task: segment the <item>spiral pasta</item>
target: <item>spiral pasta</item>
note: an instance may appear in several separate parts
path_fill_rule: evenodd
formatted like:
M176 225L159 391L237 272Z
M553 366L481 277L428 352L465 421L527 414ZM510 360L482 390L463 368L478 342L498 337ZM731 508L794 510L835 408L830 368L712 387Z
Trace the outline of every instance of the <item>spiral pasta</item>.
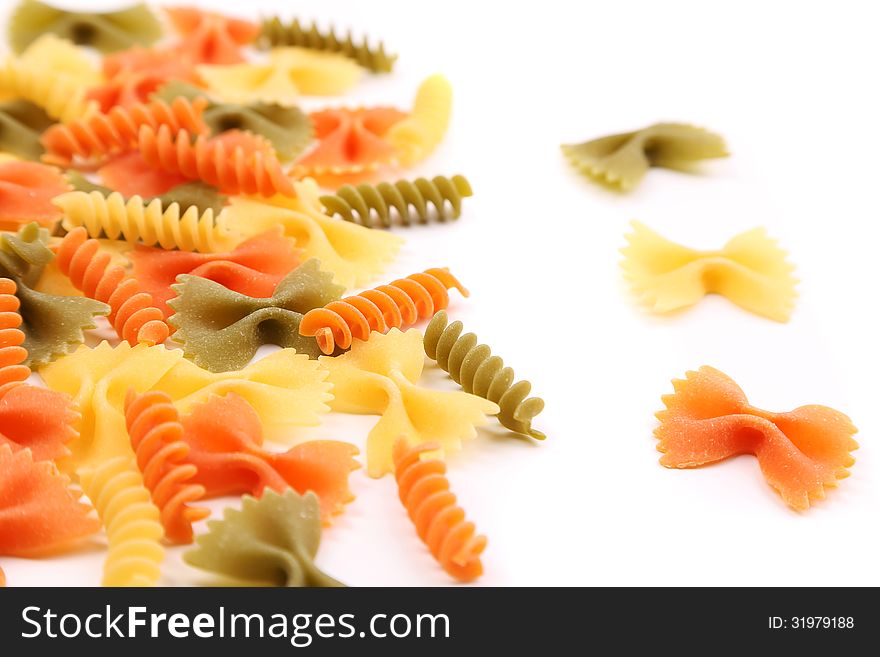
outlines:
M441 449L439 443L426 443L410 448L404 438L394 444L393 454L395 473L401 500L415 526L417 533L446 572L456 579L463 582L473 581L484 573L480 557L487 544L486 536L477 535L474 524L465 520L465 513L456 503L456 496L451 492L444 461L435 458L425 459L421 457Z
M59 269L70 278L71 282L88 297L108 304L111 308L108 318L120 338L133 345L143 342L150 345L162 343L171 334L161 309L154 306L152 296L142 291L136 280L127 276L122 266L110 265L111 255L100 250L99 242L95 239L90 239L85 228L79 227L68 233L62 241L57 252Z
M452 87L446 78L439 74L428 77L419 87L411 114L400 122L392 126L385 137L396 148L399 162L404 166L411 166L428 157L436 148L444 137L450 121L452 105Z
M86 92L78 80L68 75L45 70L37 66L23 63L10 58L4 65L0 65L0 97L25 99L44 109L53 118L67 122L82 117L97 110L97 103L86 98Z
M300 333L305 336L315 336L323 354L332 354L336 347L346 349L350 347L353 339L367 340L372 331L385 332L392 328L398 328L411 325L419 319L433 316L435 311L447 308L449 301L448 289L455 287L466 297L470 294L446 268L434 268L392 282L337 301L332 301L323 307L310 310L304 315L299 327Z
M44 134L41 141L46 151L44 161L62 166L69 166L74 159L93 160L129 150L138 145L139 130L141 126L148 126L154 129L164 125L174 132L184 129L191 133L204 134L208 130L201 117L209 102L202 96L191 101L181 96L169 103L157 98L148 103L139 103L126 107L116 106L106 113L96 113L84 118L51 127Z
M104 566L103 586L151 586L156 584L160 576L160 567L164 554L160 541L163 535L159 511L151 501L149 492L145 487L133 459L123 456L106 461L96 468L82 468L78 473L83 490L93 503L106 531L109 547Z
M448 318L445 311L439 311L426 327L424 335L424 346L426 354L451 376L455 382L460 384L465 392L472 393L496 403L500 409L498 417L503 426L541 441L547 436L531 427L531 420L543 410L544 402L539 398L527 398L532 386L527 380L514 383L514 371L509 367L505 367L502 358L492 355L490 347L478 343L477 336L471 332L461 336L463 325L458 321L448 325Z
M183 428L177 411L170 396L160 391L152 391L137 395L131 388L127 394L125 402L126 425L139 468L143 475L145 487L151 492L153 503L158 507L166 539L173 543L191 543L193 539L192 523L211 515L208 509L187 506L205 496L205 487L189 482L197 473L197 468L186 460L191 448L182 440Z
M126 200L120 193L114 192L105 197L99 192L87 192L74 191L56 197L52 202L64 212L62 224L66 230L71 231L80 226L84 227L90 237L96 238L102 236L115 240L120 239L133 243L139 242L149 246L158 245L167 250L198 251L204 253L221 251L231 243L233 235L226 227L224 211L215 217L213 210L208 208L200 216L197 206L191 206L182 212L179 204L173 203L163 209L161 199L155 199L145 206L143 201L138 195Z
M262 21L257 44L264 48L272 48L282 46L294 46L342 54L375 73L387 73L392 71L397 55L387 53L381 40L376 47L371 47L366 38L360 41L355 41L350 32L344 36L340 36L332 29L322 32L314 22L307 26L296 19L286 23L276 16Z
M400 180L394 183L384 182L375 185L365 184L341 186L333 195L322 195L320 200L329 216L338 215L343 219L370 228L380 226L387 228L392 227L392 214L395 209L399 220L404 226L410 226L413 222L428 223L432 217L431 205L434 209L433 219L441 222L457 219L461 213L462 199L473 195L470 184L464 176L457 175L452 177L437 176L430 180L423 178L412 180Z
M19 300L15 295L17 287L13 280L6 278L0 278L0 399L4 396L9 390L22 384L30 376L30 368L22 363L27 360L28 355L27 350L21 346L24 342L25 336L20 327L22 319L18 312Z
M139 151L148 164L167 172L180 174L188 178L201 180L218 187L224 192L234 194L256 194L269 197L278 194L295 197L293 183L284 173L278 160L271 148L256 148L256 141L249 147L241 142L230 147L220 138L209 140L202 136L197 137L193 144L190 134L184 130L178 131L176 138L168 126L160 126L157 130L145 125L140 127L139 140Z

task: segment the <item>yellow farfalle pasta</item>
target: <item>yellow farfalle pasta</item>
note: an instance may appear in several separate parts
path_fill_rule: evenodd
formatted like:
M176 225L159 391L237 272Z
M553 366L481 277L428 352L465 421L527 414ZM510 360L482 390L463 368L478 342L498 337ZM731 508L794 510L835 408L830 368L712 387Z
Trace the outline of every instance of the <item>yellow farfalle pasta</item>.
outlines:
M391 143L398 152L398 160L404 166L411 166L431 155L442 140L448 128L452 109L452 89L450 83L444 76L437 74L427 78L418 89L412 111L409 116L391 127L386 136L387 141Z
M117 191L106 196L97 191L89 192L74 191L57 196L52 202L64 212L62 226L69 231L79 226L84 226L91 237L106 237L112 240L124 240L131 243L160 246L165 249L177 249L185 251L220 252L228 250L235 240L226 226L225 210L215 216L213 209L208 208L200 214L198 206L190 206L182 211L179 203L172 203L163 209L162 201L157 198L145 205L144 200L136 195L127 200Z
M249 403L256 411L262 421L265 440L283 443L291 443L291 428L299 426L315 426L319 424L321 415L329 410L327 403L332 399L331 388L326 371L314 360L310 360L306 354L297 354L294 349L286 348L275 352L240 370L213 373L203 369L188 360L180 360L153 388L169 394L184 415L194 404L205 402L211 395L222 396L234 393Z
M363 71L355 62L343 55L294 47L272 49L267 63L242 64L223 66L201 66L197 69L214 96L223 101L234 103L264 102L269 103L291 103L301 95L336 95L345 92L359 80Z
M101 72L91 59L87 57L84 51L68 40L47 32L36 40L18 58L19 63L29 66L37 66L47 72L65 75L84 86L91 86L99 84L103 79Z
M27 100L44 109L50 117L66 122L82 117L98 109L97 103L86 98L86 90L92 74L82 53L64 53L66 46L55 37L43 37L36 42L20 57L9 57L0 67L0 100L19 99ZM54 67L46 66L45 59Z
M159 580L164 551L160 542L164 534L159 511L151 500L150 492L145 488L141 474L133 456L112 458L93 468L81 468L78 473L83 490L93 503L104 526L108 542L108 552L105 559L102 585L107 586L153 586Z
M733 237L720 251L698 251L669 241L639 222L632 222L633 232L627 235L628 246L621 250L624 257L621 264L626 278L639 298L655 312L664 313L693 305L709 293L721 294L748 311L781 322L787 322L795 304L797 279L791 274L795 267L785 260L787 253L760 227Z
M183 414L195 403L204 402L212 395L225 395L233 391L250 403L261 417L267 440L287 438L290 427L319 424L319 414L326 412L330 386L325 380L328 374L316 363L290 349L282 349L241 370L213 374L182 358L182 350L170 350L161 345L149 347L142 345L131 347L126 342L111 348L106 342L93 349L83 348L39 370L49 388L73 395L82 414L79 437L69 445L76 466L95 466L111 458L133 455L125 424L124 401L129 388L139 392L157 390L168 394Z
M476 436L475 426L486 423L486 415L498 414L500 408L494 403L471 394L458 391L436 391L417 386L424 364L422 334L413 328L405 333L396 328L385 334L373 333L368 341L355 340L350 351L338 357L321 357L318 362L330 372L334 398L330 406L335 410L348 413L381 414L381 418L370 432L367 441L367 471L371 477L380 477L393 470L392 449L397 439L403 437L411 446L435 440L445 451L457 449L462 440Z
M404 241L399 236L383 231L375 231L343 220L330 218L323 213L317 186L312 179L294 183L296 198L271 197L264 202L241 198L232 198L227 223L231 231L250 237L279 224L283 226L285 234L295 239L297 248L303 249L305 257L320 259L322 269L333 273L335 283L348 288L367 285L384 272Z
M140 393L149 390L183 357L182 352L159 346L149 347L143 344L133 347L124 342L115 347L103 342L93 349L83 346L74 352L42 368L39 373L50 388L73 396L81 415L78 437L69 444L75 467L95 467L112 458L134 456L126 431L123 411L125 396L130 388Z

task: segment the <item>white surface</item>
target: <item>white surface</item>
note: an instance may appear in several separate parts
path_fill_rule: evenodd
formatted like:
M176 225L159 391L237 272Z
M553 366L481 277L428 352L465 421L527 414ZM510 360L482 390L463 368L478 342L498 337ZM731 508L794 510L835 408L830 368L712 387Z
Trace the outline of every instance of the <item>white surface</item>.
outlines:
M877 351L878 124L876 19L868 3L743 2L725 6L701 2L408 3L298 1L295 14L381 38L401 56L394 75L368 78L343 102L408 104L421 77L439 70L451 79L456 93L453 127L439 152L412 174L465 173L476 192L457 225L399 231L408 241L388 277L447 264L473 292L469 300L456 299L451 310L508 362L548 403L535 424L550 436L540 446L487 430L449 460L452 484L469 516L489 538L482 585L880 585L876 395ZM739 382L755 405L777 411L817 402L848 412L861 431L852 476L808 512L793 513L764 481L755 459L746 456L698 470L670 471L658 466L653 416L672 379L703 364L715 365ZM761 224L788 249L802 281L796 313L786 326L753 316L717 297L667 319L649 315L634 304L620 278L618 249L632 217L687 245L710 248L747 229ZM350 585L448 585L449 581L418 541L398 501L392 477L372 481L360 470L351 477L357 499L324 536L318 563ZM612 195L574 174L559 152L559 145L645 125L660 120L694 122L724 134L734 156L707 164L699 177L653 169L634 194ZM95 584L100 578L102 551L44 561L0 560L11 585ZM310 435L361 442L374 419L334 416ZM211 580L181 564L178 550L169 550L165 584L199 583ZM248 2L266 14L291 11L289 2ZM66 1L67 6L111 7L120 3ZM195 3L236 13L234 2Z

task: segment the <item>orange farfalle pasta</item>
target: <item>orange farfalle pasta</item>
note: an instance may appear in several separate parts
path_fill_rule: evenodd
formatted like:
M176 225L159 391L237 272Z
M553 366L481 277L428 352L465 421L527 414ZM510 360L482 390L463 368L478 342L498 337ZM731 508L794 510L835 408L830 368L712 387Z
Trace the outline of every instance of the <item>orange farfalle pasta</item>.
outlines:
M233 18L191 7L166 7L165 11L174 27L181 36L181 40L175 47L175 51L199 64L217 64L224 65L240 63L245 60L240 48L253 42L259 34L259 25L249 21Z
M155 130L147 126L141 126L139 138L139 151L146 163L165 172L181 175L189 179L202 181L217 187L224 193L235 194L249 194L269 197L279 194L286 196L296 196L293 181L286 176L270 143L263 138L240 131L229 131L209 140L200 134L193 142L190 134L183 129L174 135L168 126L161 126Z
M153 93L170 81L177 80L200 85L200 80L196 72L194 62L174 51L168 49L135 47L128 50L115 53L104 58L103 71L107 82L90 89L87 97L97 101L101 111L106 112L117 106L125 107L130 105L148 102Z
M385 137L391 127L408 116L405 112L389 107L351 109L341 108L314 112L310 116L315 127L315 137L318 141L317 146L295 163L292 173L298 177L327 175L342 176L374 171L381 166L393 163L396 156L396 149Z
M150 293L156 305L163 310L166 317L174 313L167 305L167 301L177 295L171 288L180 274L190 274L218 282L229 289L253 297L271 297L277 284L291 271L300 264L302 251L294 247L294 240L284 237L281 226L268 230L239 244L233 251L226 253L200 253L181 251L171 251L138 245L130 255L134 275L145 291Z
M115 107L108 113L97 113L84 118L50 127L42 136L41 142L45 149L44 161L62 166L70 166L76 158L77 164L88 163L131 150L137 146L140 127L144 125L154 128L165 125L175 132L182 129L199 134L206 134L208 130L201 117L208 102L203 96L192 101L179 96L169 104L159 99L126 107Z
M205 486L207 497L248 494L259 498L267 487L280 493L292 486L300 494L310 490L319 496L323 521L327 524L332 516L341 513L345 505L354 499L348 484L349 474L360 466L353 458L358 452L357 448L345 442L322 440L306 442L278 454L263 449L263 432L260 418L252 407L240 396L231 393L224 397L213 397L204 403L194 406L190 414L182 418L184 440L191 448L186 460L198 469L193 481Z
M79 501L80 495L70 490L68 478L59 473L55 465L48 461L35 461L30 451L25 449L15 452L7 445L0 445L0 554L23 557L41 556L62 551L77 541L100 530L101 524L98 519L90 516L91 507Z
M187 544L193 541L192 524L210 515L210 509L188 506L205 495L204 487L192 481L197 473L196 466L186 462L190 447L182 440L183 428L179 420L178 412L170 396L160 391L151 391L139 395L130 389L127 394L125 402L126 425L139 469L143 475L144 484L151 494L152 501L160 511L160 517L167 541L178 544Z
M716 462L742 454L755 454L767 482L779 492L786 504L797 510L806 510L813 500L824 499L826 486L837 486L837 481L850 475L848 469L854 462L850 452L859 447L852 437L857 431L847 416L831 408L815 405L803 406L786 413L772 413L751 406L742 390L734 381L716 369L704 366L697 371L688 372L685 380L673 380L675 393L662 397L667 409L657 413L660 424L654 432L658 440L657 449L664 453L660 464L670 468L690 468Z
M133 151L114 158L99 169L98 173L104 183L110 188L128 197L137 195L145 198L149 197L160 196L180 185L190 182L190 179L178 173L171 173L153 167L146 163L138 151Z
M102 251L98 239L89 239L85 227L77 227L66 235L57 248L57 261L59 269L70 278L71 282L88 297L108 304L111 308L108 319L121 339L134 346L140 343L159 344L169 337L170 330L162 312L154 303L150 294L144 292L136 280L128 276L121 266L111 264L112 254Z
M54 460L67 455L69 451L65 445L77 435L72 425L80 418L70 397L61 393L27 384L30 370L24 363L29 354L23 346L25 336L20 327L22 319L18 312L19 302L14 281L0 277L0 446L7 446L14 451L25 448L30 449L35 461Z
M459 581L468 582L475 580L484 572L480 557L487 544L486 536L477 535L474 524L465 520L465 513L456 503L456 496L451 492L444 461L436 458L422 458L442 448L438 443L426 443L410 448L404 438L394 444L393 453L395 475L401 500L415 526L417 533L446 572Z
M465 297L470 294L446 268L434 268L392 282L328 304L306 312L300 324L300 335L315 336L323 353L332 354L336 347L346 349L350 347L353 339L367 340L373 330L384 333L393 328L409 327L420 319L432 318L434 313L447 307L449 303L448 289L455 288Z
M22 225L36 221L43 226L49 226L61 217L60 210L51 203L51 199L71 189L65 177L55 168L34 162L20 161L0 162L0 230L16 230Z

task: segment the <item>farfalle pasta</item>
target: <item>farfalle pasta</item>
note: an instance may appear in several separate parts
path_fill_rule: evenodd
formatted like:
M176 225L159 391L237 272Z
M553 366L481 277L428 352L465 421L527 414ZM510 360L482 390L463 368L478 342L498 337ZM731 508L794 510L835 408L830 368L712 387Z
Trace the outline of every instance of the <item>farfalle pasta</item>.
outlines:
M767 481L794 510L807 510L814 500L825 498L827 487L837 487L838 480L849 476L849 468L855 462L850 453L859 447L852 437L857 431L846 414L824 406L803 406L786 413L771 413L750 405L744 393L734 381L716 369L705 366L696 371L688 372L685 380L673 380L674 394L662 397L666 409L655 414L660 422L654 433L658 440L657 449L664 453L660 463L669 468L691 468L716 462L742 454L754 454Z
M404 166L411 166L425 159L432 154L444 137L450 121L452 108L452 87L443 75L433 75L426 79L418 89L412 110L406 118L390 127L387 134L387 141L395 148L397 160Z
M37 0L20 0L9 21L8 32L11 45L16 52L20 52L41 35L52 33L78 44L91 46L104 52L123 49L135 43L150 44L161 36L161 25L145 3L138 3L121 10L103 13L74 12L53 7Z
M781 322L787 322L792 312L797 294L795 288L797 280L793 275L794 266L786 261L786 253L760 227L733 237L722 249L715 251L697 251L669 241L640 223L633 221L632 232L627 236L628 246L621 250L624 257L621 263L625 277L640 300L654 312L663 313L694 305L706 294L717 293L750 312Z
M185 354L201 367L216 372L239 368L251 360L259 346L266 343L295 348L299 352L316 358L319 352L315 341L300 335L299 328L303 315L313 308L320 307L341 296L342 288L333 283L331 274L319 270L319 261L309 260L283 278L268 298L253 297L230 290L221 284L198 276L181 275L173 289L178 295L168 302L174 312L168 320L176 329L174 341L181 344Z
M324 306L307 312L300 323L299 330L302 335L315 337L323 354L332 354L337 348L348 349L353 339L367 340L372 332L384 333L390 329L412 326L417 320L432 317L436 311L446 308L449 302L448 289L455 288L465 297L470 294L447 269L433 268L366 291L354 296L332 301Z
M545 434L531 427L531 420L545 408L542 398L528 397L532 385L527 381L514 382L514 371L509 367L505 367L502 358L493 356L489 347L478 343L477 335L470 333L462 335L463 325L459 320L448 325L448 317L445 311L441 310L434 315L425 330L423 342L426 355L432 359L458 383L465 392L472 393L498 404L500 410L498 418L502 425L513 431L541 440L546 438Z
M144 200L147 204L157 198L162 204L164 209L175 203L185 210L195 206L202 215L209 209L213 211L215 219L215 225L223 226L223 221L219 216L227 203L228 197L220 192L216 187L200 181L190 181L175 186L161 194Z
M283 237L280 228L276 227L243 242L230 252L218 253L192 253L143 247L137 248L130 254L134 276L168 317L172 312L166 303L177 295L172 288L179 275L186 274L217 282L230 290L252 297L271 297L280 281L300 264L301 254L294 246L293 240Z
M35 67L47 72L55 74L61 74L83 86L89 86L101 81L101 74L99 69L87 55L71 41L51 33L45 33L30 44L16 60L20 64Z
M328 217L323 213L316 186L312 180L294 184L297 197L289 199L277 197L269 199L270 203L262 203L249 199L231 198L228 222L229 228L245 235L253 235L280 224L286 235L295 239L297 248L302 249L304 257L319 259L322 269L333 273L334 282L347 288L369 284L385 270L403 243L402 238L387 232L370 230L361 226Z
M659 123L637 131L613 135L578 144L566 144L561 147L564 154L575 169L584 175L603 185L623 191L628 191L638 185L651 166L680 170L690 170L698 160L726 157L728 153L723 138L704 129L681 123Z
M99 84L93 85L88 92L88 97L98 103L102 111L108 113L115 107L127 107L150 102L157 90L173 81L181 83L202 84L193 61L171 50L159 48L144 48L137 47L105 57L103 63L104 80ZM202 89L198 96L206 97L206 92Z
M98 170L98 174L101 181L110 191L116 191L127 197L138 195L145 198L161 196L182 185L192 180L178 172L168 171L154 166L146 162L140 152L133 151L114 158Z
M316 425L328 408L330 384L326 382L327 374L316 362L290 349L282 349L240 370L215 374L202 369L184 358L181 350L141 344L133 348L124 342L113 348L105 342L92 349L85 347L42 368L39 373L51 389L73 395L82 414L79 437L69 444L75 465L90 467L119 456L133 458L134 454L127 436L123 410L125 398L131 388L139 393L151 390L168 393L182 414L213 397L234 393L248 402L261 418L265 439L280 442L289 441L292 427Z
M16 230L24 224L35 222L43 226L50 226L60 218L60 212L51 202L52 198L69 190L70 186L65 178L57 169L34 162L14 161L0 164L0 230Z
M232 66L200 66L197 71L213 94L223 101L237 103L265 102L286 104L296 101L300 95L316 95L329 96L343 93L356 83L362 75L362 69L345 56L299 48L275 48L270 52L267 63L249 63Z
M341 54L355 61L363 67L375 73L390 73L398 55L386 53L383 42L379 41L376 46L371 46L366 38L355 40L350 33L343 35L337 34L333 29L322 31L314 22L307 25L294 18L291 22L284 22L277 16L262 21L257 42L262 48L275 48L287 46L293 46Z
M98 531L100 527L98 521L90 516L91 507L80 501L80 495L69 488L69 481L50 461L34 461L30 450L25 449L14 452L9 445L0 444L0 554L27 557L42 556L61 551L78 541Z
M64 51L59 59L57 50L67 48L51 35L46 35L32 45L19 57L9 57L0 67L0 100L26 100L42 108L51 118L67 121L83 117L96 110L96 104L87 98L85 79L98 73L84 55L78 52L70 53ZM52 67L51 62L57 63L60 59L64 64Z
M289 487L304 495L309 489L318 495L324 524L328 524L333 515L341 513L345 505L355 499L347 483L350 473L360 465L352 458L359 452L353 445L339 441L317 440L302 443L284 452L269 451L263 447L263 429L259 416L247 402L234 393L223 397L212 397L204 403L194 405L189 414L180 419L183 440L189 448L185 460L196 468L192 481L205 489L205 497L248 494L259 498L267 488L282 494Z
M391 228L395 220L406 227L416 223L426 224L430 221L446 222L457 219L461 215L462 199L473 195L471 185L464 176L457 175L452 177L436 176L432 179L399 180L393 183L385 182L374 185L363 183L356 186L344 185L333 194L320 196L320 200L327 214L371 228Z
M0 276L11 279L16 285L15 293L20 303L19 310L25 339L23 345L27 353L26 366L37 367L65 354L84 340L83 330L95 328L94 317L108 313L109 307L100 302L80 297L54 295L38 291L33 288L54 256L47 246L48 232L34 223L22 227L17 234L7 233L0 235Z
M43 153L43 148L40 142L41 133L54 123L52 118L40 107L27 100L13 100L0 102L0 152L29 160L38 160Z
M403 437L410 446L428 442L437 442L444 452L457 449L462 440L476 436L475 427L486 422L486 415L498 414L499 408L495 403L464 392L436 391L416 385L421 376L424 365L422 335L415 328L405 332L393 328L388 334L373 334L369 341L354 341L350 351L336 357L323 356L318 360L330 373L329 380L333 385L333 399L331 406L334 410L350 413L380 414L381 418L369 433L367 440L367 472L372 477L380 477L393 470L392 448L399 437Z
M444 461L429 456L442 448L439 443L424 443L415 447L409 447L405 439L400 439L393 447L394 469L400 499L415 526L417 533L446 572L459 581L468 582L475 580L484 572L480 557L487 544L486 536L477 534L474 524L465 520L465 513L456 503L456 496L451 492Z
M209 532L196 538L197 547L184 554L184 561L193 566L246 582L291 587L313 586L322 587L333 587L342 585L318 569L313 560L320 544L321 528L318 500L315 494L310 492L300 497L292 488L281 494L269 490L258 500L249 496L244 496L241 510L226 508L223 521L208 521Z
M344 108L323 110L310 115L315 128L316 146L296 161L291 172L298 177L312 176L331 181L336 177L372 174L381 167L393 164L396 160L397 151L387 138L390 128L407 117L406 113L390 107L348 109Z
M151 246L156 244L164 249L179 249L183 251L215 252L227 248L236 239L225 226L225 217L221 212L217 217L211 208L201 212L194 204L182 209L179 203L172 203L165 207L158 197L147 204L138 195L127 199L115 191L106 196L96 191L90 192L74 191L54 197L52 203L63 211L62 225L68 232L83 226L90 237L103 237Z
M241 47L252 42L259 34L259 26L253 22L229 17L218 13L204 11L194 7L166 7L165 12L181 38L173 49L181 55L197 63L227 65L245 61L241 51Z

